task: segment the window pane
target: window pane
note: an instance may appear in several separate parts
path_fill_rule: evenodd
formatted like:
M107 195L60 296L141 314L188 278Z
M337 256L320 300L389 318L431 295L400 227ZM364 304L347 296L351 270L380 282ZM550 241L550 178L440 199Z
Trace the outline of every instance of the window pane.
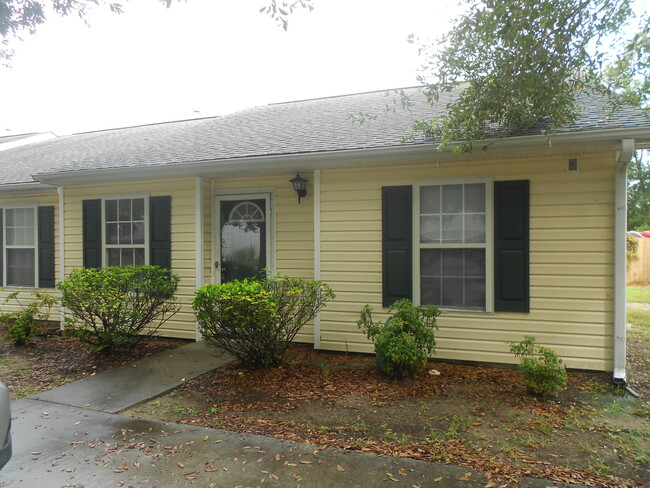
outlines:
M485 184L480 183L478 184L468 184L464 185L465 194L464 197L465 204L464 211L468 213L473 212L485 212Z
M26 235L25 230L27 230L23 227L18 227L14 229L14 245L19 246L24 246L27 244L26 239Z
M464 242L469 243L484 243L486 239L485 218L485 214L467 214L464 216L465 220L465 238Z
M131 199L119 199L119 221L131 221Z
M131 223L118 223L118 244L132 244L131 237Z
M464 264L463 249L446 249L442 251L442 272L443 276L454 276L458 277L463 275Z
M421 252L421 276L441 276L442 270L442 259L441 255L442 251L438 249L422 249Z
M16 245L15 242L15 229L7 226L6 231L6 235L5 239L6 241L6 245Z
M458 213L463 211L463 203L462 196L463 185L444 185L442 188L442 213Z
M421 305L441 305L441 278L424 278L424 276L421 280Z
M420 243L440 243L440 216L424 216L420 218Z
M464 292L463 287L463 278L443 278L442 283L443 283L442 290L442 305L454 307L460 307L464 306L463 299Z
M25 224L25 216L24 211L25 209L20 208L14 210L15 214L15 221L14 225L18 227L23 227Z
M135 222L132 224L133 240L133 244L144 244L144 237L145 239L144 230L144 222Z
M7 262L6 269L8 286L16 286L35 287L35 268L34 249L7 249Z
M471 308L485 309L485 280L482 278L465 279L465 306Z
M132 220L137 221L144 221L144 199L141 198L137 199L132 199Z
M144 248L136 248L138 249L134 249L134 265L144 265L145 263L145 252Z
M105 202L106 216L106 221L109 222L114 222L118 220L117 217L117 207L118 201L116 200L108 200Z
M423 214L440 213L440 186L438 185L436 186L424 186L420 188L420 213Z
M485 277L485 249L467 249L464 251L465 265L465 277Z
M118 228L116 223L107 223L106 226L106 243L109 244L117 244L118 242Z
M107 250L108 266L120 266L120 250L118 249L112 248Z
M16 209L7 209L6 212L6 225L9 226L15 226L15 215Z
M122 266L133 265L133 249L128 248L126 249L121 249L121 264Z
M442 243L463 243L463 215L442 215Z
M35 223L35 209L33 208L26 208L21 210L25 211L24 212L24 225L27 227L34 227Z

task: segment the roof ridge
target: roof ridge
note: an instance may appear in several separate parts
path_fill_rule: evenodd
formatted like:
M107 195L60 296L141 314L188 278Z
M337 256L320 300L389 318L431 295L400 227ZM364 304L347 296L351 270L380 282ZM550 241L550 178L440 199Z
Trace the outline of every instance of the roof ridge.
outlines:
M335 95L302 99L289 101L269 103L267 106L271 106L282 105L306 102L310 101L323 100L348 97L362 95L384 92L390 92L400 90L423 88L426 86L424 85L413 85L415 86L402 87L383 89L371 90L369 91Z
M212 119L217 119L223 117L223 115L217 115L211 116L199 117L187 119L180 119L161 122L155 122L140 124L133 125L129 126L117 127L93 130L74 133L67 135L72 136L92 134L113 131L119 131L123 130L164 125L188 122Z

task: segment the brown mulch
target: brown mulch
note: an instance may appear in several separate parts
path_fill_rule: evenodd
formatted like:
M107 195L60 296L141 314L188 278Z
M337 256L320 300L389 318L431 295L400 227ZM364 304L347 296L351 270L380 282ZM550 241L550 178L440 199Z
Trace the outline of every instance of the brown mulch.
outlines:
M534 458L524 461L524 467L505 462L486 451L476 450L459 438L449 440L443 444L429 443L410 437L405 441L390 441L367 432L357 436L345 425L326 430L310 427L301 422L301 409L318 404L319 415L345 408L368 416L368 403L387 416L394 415L399 404L413 415L422 402L436 397L463 394L457 414L463 416L462 406L475 404L471 416L482 416L480 404L486 399L493 399L511 408L526 411L534 422L544 420L560 430L570 412L591 408L581 398L582 393L597 390L605 390L611 386L611 374L569 372L570 389L551 399L543 400L528 395L521 379L513 369L430 361L427 369L411 380L397 381L388 378L377 370L374 357L365 355L316 352L308 346L292 347L290 358L278 367L252 370L237 362L201 376L182 386L181 396L205 399L204 415L180 420L187 423L311 443L315 445L372 452L382 455L407 457L434 462L452 463L484 471L497 486L515 484L523 475L603 487L650 486L592 472L570 469ZM438 412L439 415L456 415L452 412ZM402 421L392 417L393 423ZM429 374L432 369L440 374Z
M4 338L7 326L1 326L0 334L0 378L10 389L13 400L44 391L98 372L130 364L142 358L187 344L189 340L154 337L143 338L134 348L116 350L109 353L97 353L90 347L71 337L63 337L59 330L50 328L35 336L31 343L25 346L15 346Z

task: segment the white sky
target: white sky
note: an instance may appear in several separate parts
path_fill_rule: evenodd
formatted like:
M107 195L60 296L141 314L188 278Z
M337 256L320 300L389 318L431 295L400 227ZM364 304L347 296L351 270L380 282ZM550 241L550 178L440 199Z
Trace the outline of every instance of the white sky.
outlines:
M314 12L301 11L291 17L287 33L268 16L257 12L266 0L189 0L185 3L175 1L169 10L156 0L133 0L124 3L124 14L115 16L107 7L96 8L88 18L90 28L76 17L62 18L52 15L36 34L15 45L16 55L11 68L0 67L0 136L36 131L52 131L58 134L223 114L255 105L414 85L420 60L414 47L405 41L410 32L425 38L446 32L457 8L455 2L442 0L315 0Z

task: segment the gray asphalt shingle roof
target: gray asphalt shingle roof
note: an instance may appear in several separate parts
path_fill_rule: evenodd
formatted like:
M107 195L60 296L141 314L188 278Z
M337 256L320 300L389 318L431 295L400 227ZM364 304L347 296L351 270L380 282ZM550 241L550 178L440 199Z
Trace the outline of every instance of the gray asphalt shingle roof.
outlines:
M350 113L379 113L393 104L394 96L382 91L260 106L220 117L206 118L76 134L0 152L0 184L31 182L33 174L67 171L140 167L178 163L242 158L273 155L304 154L365 148L384 148L403 145L402 138L407 134L414 119L428 119L441 114L449 99L443 99L434 107L427 104L420 88L405 89L415 103L407 112L399 106L394 112L363 124L353 123L345 117ZM650 120L638 109L624 108L612 118L607 117L607 108L602 104L590 103L584 109L578 122L557 132L572 132L635 127L650 127ZM541 126L519 135L540 134ZM423 143L422 138L413 143Z

